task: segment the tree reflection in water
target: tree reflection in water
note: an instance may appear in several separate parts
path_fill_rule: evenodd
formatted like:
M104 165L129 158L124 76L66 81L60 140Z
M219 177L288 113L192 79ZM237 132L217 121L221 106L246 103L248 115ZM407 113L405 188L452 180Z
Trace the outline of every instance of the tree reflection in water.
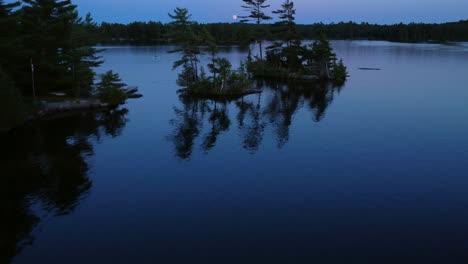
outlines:
M262 143L267 128L271 128L277 140L277 147L281 148L287 144L290 138L290 128L293 123L294 117L300 109L305 109L311 113L313 122L319 122L325 117L326 111L342 88L328 83L299 84L275 82L257 81L257 88L264 88L264 94L252 95L234 100L215 101L191 97L184 95L179 96L183 106L174 109L176 117L170 121L174 128L168 139L174 144L176 156L182 159L191 159L198 137L202 141L201 149L205 154L214 148L221 135L231 129L232 119L237 121L237 127L240 137L240 145L249 152L255 153Z
M208 120L211 126L211 128L204 138L202 145L202 149L207 152L213 148L216 144L218 137L221 133L229 130L231 123L228 115L227 104L222 102L219 107L217 102L215 102L214 110L212 110Z
M107 112L94 112L78 114L57 119L45 121L18 129L8 134L0 135L0 163L2 172L0 178L0 212L1 216L0 235L0 263L8 263L25 245L33 243L32 231L41 220L37 213L31 208L35 204L41 205L46 214L50 213L56 216L65 215L73 211L85 197L92 186L92 182L88 177L89 166L87 159L94 155L93 148L93 140L100 142L103 136L117 137L121 134L126 122L127 109L120 109Z

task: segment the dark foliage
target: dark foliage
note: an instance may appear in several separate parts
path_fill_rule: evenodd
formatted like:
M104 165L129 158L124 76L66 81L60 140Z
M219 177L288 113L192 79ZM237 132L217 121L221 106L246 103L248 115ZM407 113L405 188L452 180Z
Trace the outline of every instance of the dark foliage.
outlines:
M192 94L205 95L213 95L230 94L240 92L245 89L250 85L245 63L236 71L232 71L232 65L227 59L223 58L217 57L218 48L214 37L210 34L206 28L200 27L190 19L191 15L187 9L183 8L176 8L173 14L168 14L172 20L170 24L171 28L170 37L173 42L177 44L177 48L169 52L181 54L181 58L173 63L174 70L182 66L182 69L178 76L177 83L180 86L186 88L186 91ZM199 65L200 62L199 57L204 51L208 51L211 56L211 62L207 66L212 76L208 77L204 69L203 65Z
M90 95L94 74L92 68L98 66L102 63L96 55L99 51L94 48L98 40L98 26L93 22L89 13L84 19L79 17L76 7L70 0L24 0L20 2L15 2L11 4L6 4L0 0L0 47L2 51L0 55L0 65L12 79L18 88L28 95L32 95L33 77L35 89L38 95L44 95L52 91L66 91L71 95L79 96Z
M331 39L360 40L360 39L371 40L383 40L401 42L432 42L468 41L468 20L463 21L439 24L429 24L417 23L405 24L383 25L364 23L359 24L354 22L344 22L328 24L319 23L306 25L297 25L297 32L305 39L318 39L323 33ZM103 23L99 26L100 40L103 43L116 43L120 42L127 43L145 44L154 43L167 43L172 41L168 37L168 33L171 29L170 25L157 22L135 22L127 25ZM270 24L221 23L211 23L209 24L196 24L196 27L205 27L219 44L248 44L255 40L259 40L258 32L263 32L265 40L277 40Z
M26 107L20 92L16 89L13 83L9 77L4 73L0 66L0 130L8 128L13 127L22 123L26 118Z
M88 13L85 18L79 17L77 7L69 0L26 0L10 3L0 0L0 64L2 84L2 109L2 120L5 124L16 125L24 113L23 109L24 104L22 98L34 97L34 100L28 99L24 101L36 103L35 96L48 96L50 92L60 91L77 98L92 95L92 87L95 75L93 68L99 66L102 62L97 55L99 51L95 47L99 39L99 28ZM30 104L27 108L35 109L36 104Z
M100 75L100 81L97 85L97 96L102 102L107 103L113 106L117 106L124 103L128 97L126 93L121 89L126 85L121 82L121 79L118 74L111 71L109 71Z

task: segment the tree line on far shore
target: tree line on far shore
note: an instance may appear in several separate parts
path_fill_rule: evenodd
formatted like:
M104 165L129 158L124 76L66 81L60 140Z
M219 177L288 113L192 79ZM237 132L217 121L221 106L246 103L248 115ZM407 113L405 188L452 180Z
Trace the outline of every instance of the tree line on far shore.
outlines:
M326 24L322 23L308 24L310 25L298 24L297 27L298 31L304 39L319 39L321 35L325 34L329 39L360 40L382 40L400 42L445 42L468 41L468 20L439 24L427 24L421 23L382 25L365 23L345 22ZM170 37L173 30L171 23L166 24L159 22L135 22L127 24L113 23L104 22L96 27L99 37L100 43L131 43L138 44L171 43L172 41ZM258 32L263 32L266 40L274 40L275 35L271 24L264 24L260 25L245 23L212 23L206 24L196 23L195 27L207 29L217 43L224 44L235 44L246 45L256 40Z

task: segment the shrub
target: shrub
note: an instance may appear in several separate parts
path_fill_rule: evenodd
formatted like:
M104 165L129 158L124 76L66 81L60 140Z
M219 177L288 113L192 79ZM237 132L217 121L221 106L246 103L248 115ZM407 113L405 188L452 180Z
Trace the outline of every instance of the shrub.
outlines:
M97 85L97 97L103 102L115 106L126 103L125 102L128 97L126 93L122 89L125 85L121 81L120 77L117 73L113 73L113 71L109 71L104 74L101 74L100 77L101 81Z
M344 84L348 76L347 68L344 64L342 60L340 60L335 66L333 72L333 79L336 84Z
M249 74L247 70L247 65L245 62L241 62L241 64L237 70L238 71L232 71L230 75L229 82L229 86L231 91L234 92L239 92L249 88L252 84L252 82L250 79Z

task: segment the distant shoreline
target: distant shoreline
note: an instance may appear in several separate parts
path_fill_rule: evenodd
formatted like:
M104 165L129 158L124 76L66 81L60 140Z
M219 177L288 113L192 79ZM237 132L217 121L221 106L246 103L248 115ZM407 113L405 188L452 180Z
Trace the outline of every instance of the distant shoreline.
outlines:
M304 39L318 39L323 33L329 40L379 40L408 43L431 42L468 42L468 19L455 22L451 22L436 24L421 23L399 24L384 25L376 24L348 22L344 22L327 24L322 23L308 24L298 24L297 28L299 32ZM151 22L134 22L126 24L102 22L97 28L97 32L100 38L98 42L105 43L123 43L142 44L171 43L171 39L168 37L171 30L170 24L166 24L159 22L149 21ZM257 25L253 24L231 23L209 23L205 24L197 23L195 27L205 27L214 38L216 42L221 45L230 44L246 45L255 41L253 32L260 31L266 32L264 39L271 40L273 35L271 34L272 24L265 24Z
M411 42L393 41L389 40L369 39L329 39L332 41L360 41L379 42L379 41L392 43L411 44L436 44L452 46L459 46L459 44L468 44L468 41L448 41L444 42L440 41L431 41ZM170 46L175 45L174 43L164 42L150 42L146 43L134 42L129 42L122 41L120 42L107 42L99 43L96 47L100 48L104 48L107 46L127 46L131 47L146 46ZM232 43L222 43L219 47L231 47L235 46L240 47L247 47L253 43L246 44ZM315 39L306 39L303 41L315 41ZM273 39L268 41L274 41Z

